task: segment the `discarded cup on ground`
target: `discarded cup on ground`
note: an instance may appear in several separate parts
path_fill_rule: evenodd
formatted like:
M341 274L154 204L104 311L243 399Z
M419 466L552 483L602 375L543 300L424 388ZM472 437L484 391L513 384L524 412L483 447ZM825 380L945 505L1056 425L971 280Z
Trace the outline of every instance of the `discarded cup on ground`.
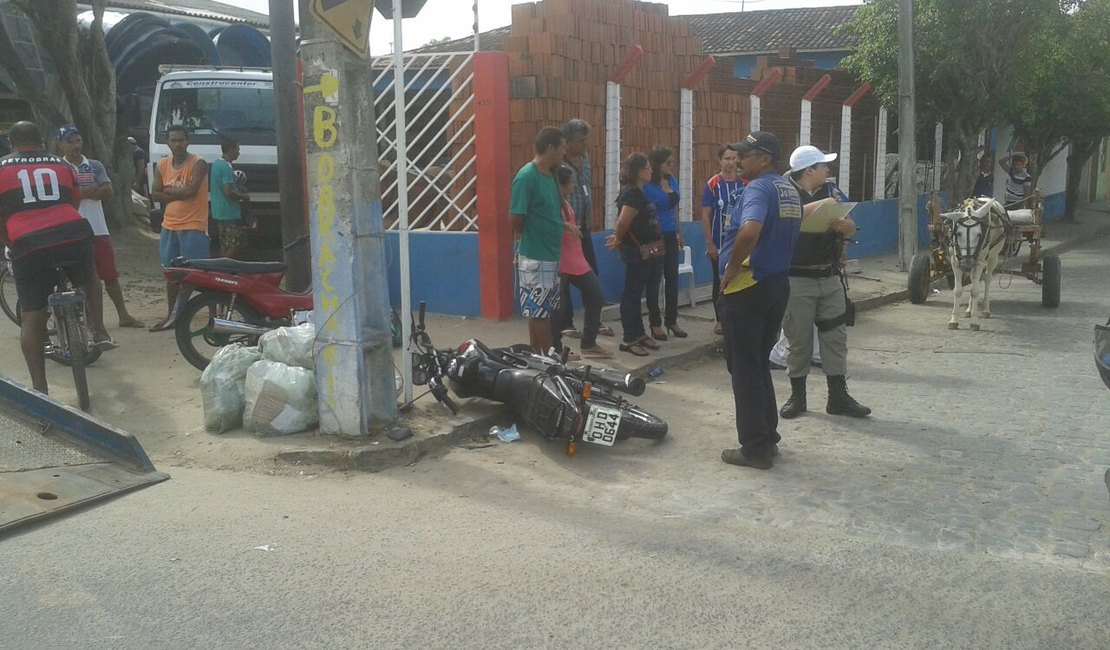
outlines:
M520 435L515 423L507 428L503 428L496 425L490 428L489 435L492 436L496 436L501 442L512 442L520 440Z

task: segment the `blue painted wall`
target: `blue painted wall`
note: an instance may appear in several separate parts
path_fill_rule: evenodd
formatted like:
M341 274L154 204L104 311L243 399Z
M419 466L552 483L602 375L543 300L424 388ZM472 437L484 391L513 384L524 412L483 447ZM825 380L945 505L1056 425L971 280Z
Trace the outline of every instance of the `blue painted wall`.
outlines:
M850 53L845 51L842 52L830 52L800 53L796 54L797 58L812 62L815 69L822 70L831 70L839 68L841 60ZM757 55L733 56L733 74L735 78L750 79L756 64Z
M428 302L429 310L436 313L475 317L480 316L480 281L478 269L478 233L421 233L410 233L411 256L410 261L412 300L414 305L423 299ZM859 229L848 251L849 258L863 258L896 253L898 245L898 207L896 198L877 201L861 202L851 213ZM592 233L598 264L599 276L607 303L618 303L623 289L624 267L617 252L605 248L604 241L611 231ZM705 253L705 241L701 222L686 222L681 224L686 242L691 248L696 284L700 286L710 284L712 280L710 262ZM400 308L400 295L398 234L390 231L387 235L388 273L392 306ZM928 217L925 209L926 195L918 197L917 209L919 245L923 248L929 246ZM1064 193L1046 196L1045 220L1054 221L1063 217ZM572 291L576 308L581 307L577 291Z
M410 285L412 304L416 305L421 300L427 301L429 311L442 314L480 316L480 284L478 266L478 235L472 232L459 232L437 233L415 232L409 234L410 252ZM397 232L388 232L386 236L387 270L392 307L400 308L400 281L399 236Z

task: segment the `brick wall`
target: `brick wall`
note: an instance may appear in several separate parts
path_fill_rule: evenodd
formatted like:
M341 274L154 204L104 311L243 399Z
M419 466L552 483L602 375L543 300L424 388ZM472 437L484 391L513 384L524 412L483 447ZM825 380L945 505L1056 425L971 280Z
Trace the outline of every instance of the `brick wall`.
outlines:
M647 53L622 82L622 128L621 157L662 144L678 152L680 86L706 58L700 39L691 36L686 18L669 16L667 5L631 0L544 0L538 3L513 5L511 33L503 48L509 60L511 161L514 171L533 157L533 137L543 126L558 126L574 116L587 120L593 127L588 152L595 167L593 197L604 197L604 137L606 84L632 47L639 44ZM763 74L773 65L784 68L784 77L762 100L762 128L777 133L787 154L797 145L801 98L825 71L815 71L806 60L772 58L759 61L753 80L733 79L731 62L722 59L695 89L694 144L694 190L681 188L689 201L699 199L701 182L718 170L716 152L718 145L738 140L749 131L749 94ZM836 150L840 137L841 103L859 86L846 72L833 72L833 81L813 106L813 145ZM852 196L864 199L865 165L874 163L874 119L878 106L872 97L856 106L853 131ZM604 208L594 205L594 229L602 228ZM871 171L866 171L867 198L870 194Z

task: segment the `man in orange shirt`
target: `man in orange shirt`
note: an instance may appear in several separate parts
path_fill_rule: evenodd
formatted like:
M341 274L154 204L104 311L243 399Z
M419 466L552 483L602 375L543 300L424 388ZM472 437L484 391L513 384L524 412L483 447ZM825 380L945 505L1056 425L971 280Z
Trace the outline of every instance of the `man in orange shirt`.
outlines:
M180 125L172 125L166 129L167 143L172 155L161 159L156 167L151 196L152 200L163 204L164 214L161 230L159 255L162 267L168 267L176 257L182 256L188 259L202 259L210 257L210 242L207 234L208 222L208 163L198 156L188 153L187 129ZM177 285L167 282L166 288L168 303L167 318L150 330L159 331L164 328L177 297L178 290Z

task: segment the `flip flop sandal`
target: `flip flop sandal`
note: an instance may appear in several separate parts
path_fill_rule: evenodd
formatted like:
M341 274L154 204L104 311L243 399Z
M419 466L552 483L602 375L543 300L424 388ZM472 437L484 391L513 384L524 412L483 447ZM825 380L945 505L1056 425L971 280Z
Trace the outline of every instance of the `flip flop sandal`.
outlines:
M581 350L583 355L588 358L613 358L615 355L611 352L599 346L594 346L596 347Z
M650 337L646 336L637 342L638 344L643 347L654 350L660 349L660 345L654 340Z
M638 343L628 344L622 344L619 345L619 349L624 352L628 352L636 356L648 356L649 352Z
M562 335L569 338L577 339L581 337L580 331L576 329L565 329L561 331Z
M599 328L598 333L600 335L612 337L615 336L614 330L608 326L603 326Z

